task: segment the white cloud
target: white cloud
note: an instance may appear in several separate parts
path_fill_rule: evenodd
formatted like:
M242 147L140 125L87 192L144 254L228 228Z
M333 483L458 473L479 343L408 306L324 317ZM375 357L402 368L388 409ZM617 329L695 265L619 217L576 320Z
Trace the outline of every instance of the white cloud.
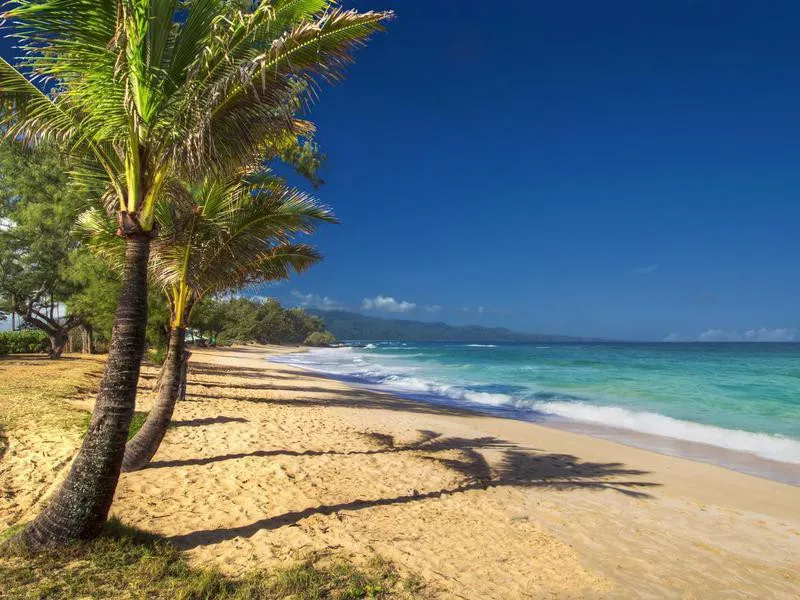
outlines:
M318 294L304 293L294 290L291 294L300 301L300 305L304 307L315 308L323 310L334 310L342 308L342 305L334 300L326 296L321 296Z
M362 305L362 309L367 310L382 310L387 312L404 313L416 309L416 303L405 301L398 301L391 297L378 295L374 298L364 298Z
M484 306L479 306L477 309L478 314L484 314L485 310Z
M751 329L741 332L733 330L717 329L709 329L703 332L697 337L697 341L708 342L734 342L738 341L759 342L790 342L799 339L798 330L790 328L759 328L757 329Z
M679 342L684 340L680 337L679 334L675 333L670 333L670 334L664 337L662 341L667 342Z
M650 274L654 272L659 268L659 264L650 264L638 266L634 269L635 273L641 275L646 275Z
M743 336L736 331L714 328L703 331L697 338L697 341L706 342L726 342L743 341Z
M224 300L245 299L253 301L262 304L273 298L269 296L245 293L238 291L233 291L222 294L221 297Z
M424 308L428 312L434 313L439 312L443 309L441 305L429 305Z
M748 341L773 342L790 342L798 339L798 333L797 329L783 328L770 329L766 328L752 329L745 331L744 338Z

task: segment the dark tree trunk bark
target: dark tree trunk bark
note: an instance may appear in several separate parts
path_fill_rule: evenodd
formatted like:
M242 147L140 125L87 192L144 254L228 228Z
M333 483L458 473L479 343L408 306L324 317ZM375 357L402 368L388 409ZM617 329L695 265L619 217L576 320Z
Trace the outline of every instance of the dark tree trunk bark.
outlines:
M69 338L68 331L62 330L58 330L48 334L50 343L49 358L52 359L58 359L62 355Z
M176 402L181 395L181 391L185 381L186 366L188 354L185 350L185 328L176 328L171 331L169 346L164 365L163 376L160 389L155 403L140 431L127 443L122 468L124 472L136 471L146 467L156 453L165 435L171 420Z
M26 528L9 540L8 544L34 550L48 546L63 545L75 540L91 539L100 534L107 518L119 477L129 425L134 411L139 372L144 349L147 318L147 273L150 239L142 234L126 238L126 253L120 299L116 311L109 354L97 399L88 431L66 479L49 504Z

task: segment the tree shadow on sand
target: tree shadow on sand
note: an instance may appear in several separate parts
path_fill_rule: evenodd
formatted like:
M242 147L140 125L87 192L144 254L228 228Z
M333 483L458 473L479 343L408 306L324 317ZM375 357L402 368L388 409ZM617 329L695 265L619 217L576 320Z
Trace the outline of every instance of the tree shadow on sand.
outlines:
M605 463L583 462L573 455L555 454L522 448L495 438L448 438L432 431L422 431L420 439L409 444L398 444L392 436L379 433L367 434L382 447L361 453L386 453L412 451L420 452L420 458L433 461L461 475L463 480L458 486L419 493L415 490L409 494L391 497L359 499L335 504L324 504L265 518L243 526L195 531L190 533L171 537L171 541L183 549L214 544L239 537L249 537L262 530L271 530L293 525L306 518L316 515L329 515L342 511L354 511L378 507L399 505L444 497L454 494L503 487L564 491L577 490L609 490L637 499L645 499L651 497L644 489L660 485L640 479L647 471L626 468L622 463ZM500 452L500 458L491 465L479 450L494 450ZM442 451L450 451L447 457L437 456ZM325 455L333 452L318 452Z
M270 379L293 379L296 377L292 374L284 374L276 372L271 372L267 375L264 370L255 368L241 367L234 367L201 362L196 362L193 360L190 365L192 375L200 375L224 377L234 377L264 380L267 376Z
M258 458L288 456L294 457L305 456L357 456L412 452L425 452L432 453L450 450L471 451L510 448L511 444L493 437L471 438L443 437L435 432L421 431L420 439L411 443L395 446L392 436L375 433L361 434L380 446L374 449L348 451L326 450L259 450L243 453L234 453L208 457L203 457L179 460L153 461L146 468L150 469L191 466L200 466L214 463L253 457Z
M250 422L246 419L241 417L232 417L221 415L216 417L200 418L185 420L172 420L170 423L170 427L196 427L216 424L237 423L245 423Z
M221 400L256 403L267 405L303 408L319 407L324 408L339 407L395 411L411 413L460 416L469 417L479 415L477 413L444 404L407 400L378 392L354 389L337 389L310 387L285 387L264 385L258 388L266 391L275 390L291 391L297 396L293 398L275 398L243 395L212 393L207 394L197 393L197 387L193 387L196 382L189 382L190 391L182 402L199 402ZM229 392L249 389L240 385L230 384L225 386ZM316 397L305 396L306 394L320 394ZM534 412L530 416L533 421L536 416Z

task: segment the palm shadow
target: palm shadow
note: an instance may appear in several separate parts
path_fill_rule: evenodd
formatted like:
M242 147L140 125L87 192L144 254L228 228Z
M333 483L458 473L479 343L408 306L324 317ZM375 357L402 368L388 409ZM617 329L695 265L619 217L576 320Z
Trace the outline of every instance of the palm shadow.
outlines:
M197 388L192 388L195 382L190 382L189 386L191 390L181 402L202 402L210 400L226 400L255 403L269 405L303 408L316 407L327 408L338 407L395 411L413 413L472 417L477 413L445 404L425 403L364 390L352 389L333 389L310 386L292 387L271 386L264 384L254 389L291 391L298 395L294 398L276 398L242 395L213 393L207 394L197 393ZM222 386L233 392L240 389L249 389L238 384ZM531 420L538 418L534 412L526 416ZM305 394L324 394L324 396L315 397L305 396Z
M192 375L222 376L264 380L265 375L264 371L256 368L240 367L234 367L210 363L198 362L192 360L190 365ZM269 379L293 379L293 376L269 372Z
M348 451L326 450L260 450L244 453L233 453L208 457L203 457L179 460L153 461L145 468L152 469L174 467L199 466L246 458L260 458L282 456L319 456L330 455L343 457L385 454L408 452L424 452L435 453L449 450L470 451L509 448L511 444L493 437L471 438L445 438L433 432L421 431L419 440L407 444L395 445L392 437L391 443L386 441L393 436L374 433L361 434L366 438L377 443L379 447L374 449Z
M185 420L172 420L170 423L170 427L179 427L204 426L216 424L235 423L245 423L249 422L248 419L237 417L232 417L221 415L216 417L200 418Z
M368 434L382 447L363 453L418 451L423 459L433 461L461 475L462 482L454 486L420 493L415 490L410 494L380 498L362 498L334 504L324 504L261 519L249 524L235 527L201 530L171 537L170 541L182 548L189 549L218 543L240 537L249 537L262 530L272 530L295 524L304 519L316 515L329 515L342 511L355 511L378 507L393 506L439 498L459 493L502 487L564 491L576 490L611 491L637 499L645 499L652 496L643 490L660 485L640 478L649 472L627 468L621 463L583 462L573 455L548 453L522 448L495 438L481 438L470 440L463 438L447 438L435 432L423 431L419 440L408 444L398 444L392 436L379 433ZM501 453L500 460L491 465L479 450L496 449ZM457 451L459 458L436 456L444 450ZM328 455L333 452L317 452Z

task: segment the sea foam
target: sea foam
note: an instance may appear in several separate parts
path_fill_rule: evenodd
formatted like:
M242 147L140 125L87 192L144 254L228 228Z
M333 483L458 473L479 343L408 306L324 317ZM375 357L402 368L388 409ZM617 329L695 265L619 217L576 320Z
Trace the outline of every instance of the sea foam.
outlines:
M632 411L621 407L592 405L584 402L535 402L532 406L538 411L576 421L618 428L691 442L700 443L731 450L753 454L763 458L789 463L800 464L800 442L783 436L729 429L676 419L656 413Z
M800 440L780 435L732 429L678 419L654 412L632 410L618 406L606 405L607 399L596 404L590 403L591 398L572 396L559 391L529 388L519 392L507 393L470 389L470 385L448 383L428 371L429 365L410 360L419 357L417 353L403 355L362 352L353 348L317 349L308 352L281 356L274 359L319 372L341 377L347 380L412 398L461 405L472 405L492 412L512 410L520 418L556 418L708 445L749 454L785 463L800 464ZM535 370L541 367L530 365L522 368Z

